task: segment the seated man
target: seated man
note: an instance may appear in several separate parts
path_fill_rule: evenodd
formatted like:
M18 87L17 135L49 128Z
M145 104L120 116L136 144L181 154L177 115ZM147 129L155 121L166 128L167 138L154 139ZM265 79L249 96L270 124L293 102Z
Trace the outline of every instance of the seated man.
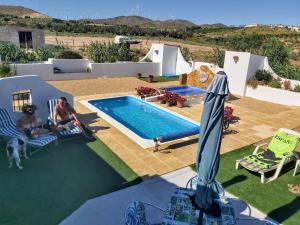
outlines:
M68 103L66 98L65 97L61 97L59 100L58 104L55 107L54 112L54 116L53 121L54 119L54 125L57 130L66 129L71 129L75 127L79 127L84 135L86 136L84 137L88 137L86 133L82 124L77 117L76 112L72 106Z

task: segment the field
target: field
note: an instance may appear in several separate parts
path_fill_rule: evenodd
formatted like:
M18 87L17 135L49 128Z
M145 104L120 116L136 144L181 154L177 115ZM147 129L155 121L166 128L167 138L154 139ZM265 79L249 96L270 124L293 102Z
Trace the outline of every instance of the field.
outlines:
M248 36L253 34L253 33L270 37L273 37L283 42L289 51L289 54L295 56L290 58L290 63L300 68L300 34L293 33L285 29L256 28L252 29L239 29L231 30L227 28L223 30L217 29L214 31L213 29L201 30L199 33L195 32L194 36L184 39L186 40L167 37L156 37L136 36L133 38L142 42L136 45L132 45L132 48L139 52L141 57L147 53L153 43L160 43L172 45L178 45L189 49L193 57L193 61L202 61L215 63L214 50L216 48L227 49L223 42L230 39L230 38L242 35ZM74 49L81 50L85 49L86 46L93 42L114 42L114 34L103 34L99 35L90 33L86 34L62 33L46 32L46 44L56 45L59 44L64 44Z
M213 55L213 47L211 46L200 45L190 44L185 43L181 40L171 39L163 38L165 39L145 38L136 38L142 43L135 45L131 47L140 51L143 55L147 53L151 47L152 44L156 43L160 43L172 45L177 45L188 48L193 55L195 56L195 60L199 60L203 59L203 55ZM110 36L104 36L82 35L59 35L59 36L52 34L46 34L45 38L46 44L56 45L59 44L63 44L68 46L74 49L84 49L88 45L93 42L98 42L105 43L114 41L114 37Z

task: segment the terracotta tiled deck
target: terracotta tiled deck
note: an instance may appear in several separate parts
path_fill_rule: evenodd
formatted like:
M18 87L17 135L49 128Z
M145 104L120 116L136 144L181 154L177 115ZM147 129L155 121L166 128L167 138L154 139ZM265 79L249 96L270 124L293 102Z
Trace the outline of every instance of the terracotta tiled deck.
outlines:
M98 118L95 113L91 113L86 107L79 103L80 100L92 98L98 98L111 96L135 94L131 92L122 93L106 94L80 97L76 97L76 110L80 113L83 120L95 131L97 136L116 154L132 168L135 172L141 176L148 176L159 175L193 164L195 160L195 153L197 145L197 137L191 138L166 145L160 146L161 152L154 152L150 149L144 150L128 137L102 119ZM263 102L248 98L243 98L228 102L235 110L234 114L240 118L239 123L230 126L231 133L225 135L222 144L221 152L225 153L247 145L255 143L271 136L280 127L294 128L300 124L300 107L289 107ZM199 122L203 106L204 105L199 104L186 108L181 108L173 107L169 109Z

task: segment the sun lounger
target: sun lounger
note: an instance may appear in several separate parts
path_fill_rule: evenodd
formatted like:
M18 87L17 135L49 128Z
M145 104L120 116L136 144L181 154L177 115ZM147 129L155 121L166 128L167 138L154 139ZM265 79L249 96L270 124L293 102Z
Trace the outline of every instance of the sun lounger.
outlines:
M280 128L275 134L272 139L268 146L265 144L257 146L252 155L248 156L236 161L236 169L239 169L243 167L251 171L256 172L261 174L261 183L265 183L270 182L277 179L284 165L290 162L298 159L298 155L294 152L296 148L300 138L300 133L284 128ZM266 172L275 171L274 175L268 178L265 176ZM267 146L267 149L263 149L264 146Z
M48 122L50 126L54 124L54 111L55 107L58 103L58 99L50 99L48 102L48 107L49 113ZM82 131L80 127L74 127L73 129L67 130L62 130L57 133L61 136L72 136L82 134Z
M1 109L0 107L0 136L4 138L7 138L20 137L25 135L21 132L17 130L16 125L9 114L6 109ZM48 135L44 134L45 135L41 135L36 139L29 139L27 143L29 146L38 147L43 147L57 140L57 137L52 135Z

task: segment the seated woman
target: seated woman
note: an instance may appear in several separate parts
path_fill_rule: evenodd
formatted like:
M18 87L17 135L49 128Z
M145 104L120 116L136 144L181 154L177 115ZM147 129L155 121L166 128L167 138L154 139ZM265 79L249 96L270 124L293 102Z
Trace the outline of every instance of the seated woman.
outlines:
M36 107L35 105L24 105L22 108L23 116L17 120L16 126L18 130L24 133L27 137L31 139L37 138L42 134L46 134L50 132L46 129L37 127L37 119L35 115Z

